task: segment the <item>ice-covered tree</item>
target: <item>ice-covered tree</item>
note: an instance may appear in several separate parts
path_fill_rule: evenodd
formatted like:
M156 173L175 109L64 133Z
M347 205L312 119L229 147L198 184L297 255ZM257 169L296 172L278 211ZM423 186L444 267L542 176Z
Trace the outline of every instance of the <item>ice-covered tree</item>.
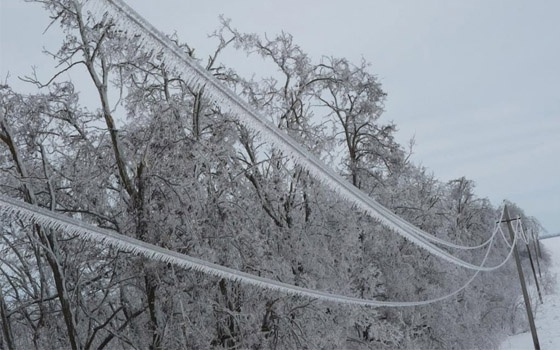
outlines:
M23 95L3 85L0 89L0 193L143 241L249 273L298 286L368 299L387 300L418 300L439 296L460 287L471 273L440 261L336 196L291 157L262 140L217 105L206 99L203 85L196 85L169 66L158 52L146 52L141 36L131 36L115 28L109 17L98 18L88 15L77 0L38 0L65 32L60 48L50 54L59 62L60 72L44 83L33 76L26 79L42 88L37 94ZM511 313L507 299L511 295L510 270L476 281L473 287L436 306L394 310L351 307L267 291L136 256L126 251L63 237L56 230L2 217L0 315L2 322L2 342L8 349L37 348L107 349L112 348L162 349L199 348L346 348L481 347L484 343L470 341L472 333L492 329L478 319L495 320ZM354 64L343 58L328 57L315 62L285 32L272 38L240 33L225 20L212 36L217 50L207 59L195 58L194 49L172 36L178 47L310 152L332 164L355 185L410 222L440 238L464 244L477 244L489 235L497 210L486 200L475 197L473 183L463 178L443 184L424 169L409 163L403 148L395 140L396 125L381 119L385 94L367 62ZM261 57L270 68L270 76L245 78L220 58L227 49ZM97 99L95 108L82 107L77 85L62 81L63 72L85 68ZM500 280L500 288L487 285L492 277ZM478 254L463 253L464 258L481 259ZM527 218L527 224L537 231L539 225ZM495 328L503 329L511 324L504 322ZM489 331L483 339L495 339Z

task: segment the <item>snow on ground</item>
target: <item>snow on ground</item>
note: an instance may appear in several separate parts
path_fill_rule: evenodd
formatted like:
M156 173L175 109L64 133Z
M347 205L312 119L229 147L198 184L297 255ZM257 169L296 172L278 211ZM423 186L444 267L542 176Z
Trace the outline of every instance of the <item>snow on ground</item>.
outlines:
M560 349L560 236L554 238L546 239L541 241L541 247L544 247L551 254L552 262L550 267L552 274L557 276L555 293L543 296L544 304L538 308L535 322L541 350L556 350ZM508 337L501 347L502 350L525 350L534 349L531 333L527 332Z

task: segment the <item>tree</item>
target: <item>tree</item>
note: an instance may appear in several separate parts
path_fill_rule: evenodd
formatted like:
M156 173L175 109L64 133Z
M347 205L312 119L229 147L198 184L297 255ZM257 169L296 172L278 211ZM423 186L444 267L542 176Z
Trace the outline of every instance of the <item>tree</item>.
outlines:
M39 0L67 33L59 50L53 53L62 70L44 84L33 76L27 79L42 89L38 94L24 95L2 86L0 125L0 192L30 203L176 251L253 274L301 286L364 298L408 300L434 297L460 286L468 275L462 270L447 266L336 197L285 154L267 144L205 98L205 89L190 83L161 59L159 52L145 52L141 38L117 30L108 16L99 20L85 12L77 0ZM463 338L452 325L457 321L480 333L488 325L477 325L479 315L493 320L508 313L506 298L511 291L507 272L500 276L503 288L486 288L484 282L446 304L402 310L355 308L269 292L136 256L127 251L93 245L77 238L65 239L55 230L2 218L0 311L3 344L8 348L145 349L214 348L382 348L483 346ZM271 38L239 33L225 20L212 37L218 42L215 52L206 60L196 59L193 48L172 37L179 47L315 155L334 163L349 180L416 225L443 238L470 244L484 238L496 212L489 202L475 198L472 183L465 179L444 184L423 169L410 164L401 146L394 140L395 124L380 122L385 94L366 62L355 65L342 58L329 57L314 63L286 32ZM233 49L258 55L271 65L271 77L245 79L219 61L223 51ZM98 100L94 111L81 107L76 85L61 81L61 73L85 67ZM472 306L476 302L500 311L487 315Z

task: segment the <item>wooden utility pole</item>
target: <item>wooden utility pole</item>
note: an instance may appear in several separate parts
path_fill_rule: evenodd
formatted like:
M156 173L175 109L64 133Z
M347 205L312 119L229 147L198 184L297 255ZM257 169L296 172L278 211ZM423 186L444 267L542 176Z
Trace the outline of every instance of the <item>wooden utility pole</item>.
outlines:
M528 254L530 262L530 264L534 278L539 298L541 304L543 304L543 301L540 286L537 277L535 268L532 255L529 244L529 239L527 236L523 227L523 225L521 225L522 235L523 233L525 244L526 242L526 247Z
M529 297L526 286L524 275L522 269L519 255L517 247L517 243L513 248L514 254L521 286L525 303L527 315L531 331L534 347L535 350L540 350L540 346L535 325L531 306ZM507 205L505 205L504 212L504 218L508 227L508 228L513 245L515 241L515 234L511 222Z
M539 237L535 237L538 239L536 239L537 253L539 258L542 259L541 248L540 244L540 240Z
M539 248L539 243L537 238L535 235L534 230L531 229L531 234L533 241L534 248L536 257L537 264L539 275L539 276L542 280L542 277L540 263L541 256Z

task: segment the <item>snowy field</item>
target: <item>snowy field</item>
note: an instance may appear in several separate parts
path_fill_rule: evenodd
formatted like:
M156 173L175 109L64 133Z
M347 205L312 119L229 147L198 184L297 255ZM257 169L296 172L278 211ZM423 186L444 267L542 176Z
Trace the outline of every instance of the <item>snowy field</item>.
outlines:
M541 241L541 246L546 248L551 253L552 261L551 272L557 276L556 283L556 289L554 294L546 295L543 297L544 304L538 308L536 319L537 332L541 350L556 350L560 349L560 237L554 238L546 239ZM534 349L532 338L530 332L526 332L508 338L502 345L502 350L517 349Z

